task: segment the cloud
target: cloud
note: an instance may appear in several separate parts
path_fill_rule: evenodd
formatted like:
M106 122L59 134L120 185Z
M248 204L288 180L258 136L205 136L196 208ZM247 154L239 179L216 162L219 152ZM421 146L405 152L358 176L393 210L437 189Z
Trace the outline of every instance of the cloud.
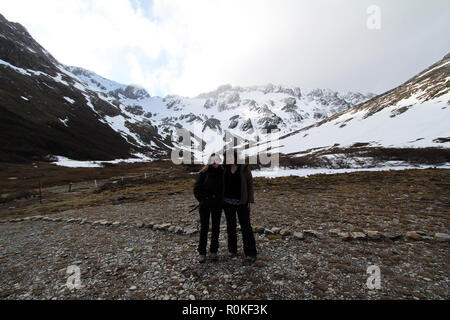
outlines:
M381 9L381 29L377 31L366 29L367 9L373 1L363 0L336 1L332 0L302 1L298 0L152 0L66 0L2 0L2 13L9 19L23 24L38 41L63 63L84 67L116 81L143 85L153 95L177 94L191 96L214 89L223 84L250 85L271 83L312 87L328 87L339 90L382 92L399 84L443 56L449 48L450 41L441 35L450 32L447 16L448 10L447 0L435 0L432 6L420 0L374 1Z

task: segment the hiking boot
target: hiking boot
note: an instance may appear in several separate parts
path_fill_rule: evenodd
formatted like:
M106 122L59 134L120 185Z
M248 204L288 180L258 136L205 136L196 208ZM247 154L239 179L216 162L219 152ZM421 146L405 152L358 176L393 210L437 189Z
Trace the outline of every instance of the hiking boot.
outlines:
M248 261L251 263L254 263L257 259L257 257L255 256L247 256L246 259Z
M210 259L213 261L218 261L218 257L217 253L211 253L210 255Z
M206 255L200 255L198 260L200 264L201 263L205 263L206 261Z

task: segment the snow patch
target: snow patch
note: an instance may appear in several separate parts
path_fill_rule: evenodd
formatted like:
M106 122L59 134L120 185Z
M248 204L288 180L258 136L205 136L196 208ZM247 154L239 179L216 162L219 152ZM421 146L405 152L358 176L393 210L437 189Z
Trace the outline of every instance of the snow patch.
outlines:
M68 126L68 124L67 124L69 120L67 117L66 119L62 120L64 119L59 119L67 128Z
M68 102L72 104L74 104L75 100L72 99L68 97L64 97L64 99Z
M51 163L59 166L74 168L88 168L103 167L103 163L116 164L123 162L127 163L146 162L156 160L145 155L140 153L132 154L138 158L119 159L108 161L103 161L99 160L95 161L84 161L72 160L68 158L61 156L56 156L57 161Z
M363 168L341 169L315 168L308 168L294 169L282 168L264 169L252 171L253 177L258 177L273 178L293 176L304 177L321 174L334 174L343 173L375 171L405 170L412 169L427 169L431 168L446 169L450 169L450 162L442 166L432 167L423 165L419 166L398 166L396 167L386 166L374 168Z

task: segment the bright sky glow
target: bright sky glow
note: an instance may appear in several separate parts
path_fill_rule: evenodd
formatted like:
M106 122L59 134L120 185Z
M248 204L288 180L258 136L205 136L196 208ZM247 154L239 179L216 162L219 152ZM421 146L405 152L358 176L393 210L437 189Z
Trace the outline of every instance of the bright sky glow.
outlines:
M62 63L86 68L112 80L127 84L137 84L146 88L151 95L177 94L191 97L229 83L233 85L263 85L267 83L379 93L395 87L450 52L450 6L448 0L381 0L377 1L357 0L336 1L332 0L144 0L2 0L1 12L7 19L23 24L35 39ZM374 4L381 8L381 30L369 30L366 25L368 17L367 8Z

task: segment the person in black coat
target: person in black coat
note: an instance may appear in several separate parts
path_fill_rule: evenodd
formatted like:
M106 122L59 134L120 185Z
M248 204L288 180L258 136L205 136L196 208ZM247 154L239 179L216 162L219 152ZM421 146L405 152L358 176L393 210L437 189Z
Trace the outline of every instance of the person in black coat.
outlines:
M200 237L198 249L199 255L199 262L202 263L206 261L207 241L209 229L209 221L211 215L212 225L212 231L210 249L210 256L211 260L216 261L219 244L220 223L222 210L223 194L224 190L223 185L223 170L220 157L216 154L212 154L209 159L208 164L201 170L198 178L194 186L194 194L196 198L200 203L199 208L201 229L200 227Z
M227 222L228 242L228 249L231 257L237 256L237 249L236 216L238 217L241 228L244 251L247 260L251 262L255 262L257 258L257 252L254 234L250 217L254 202L253 179L250 167L244 164L238 164L238 156L236 151L231 155L226 158L224 173L224 211Z

